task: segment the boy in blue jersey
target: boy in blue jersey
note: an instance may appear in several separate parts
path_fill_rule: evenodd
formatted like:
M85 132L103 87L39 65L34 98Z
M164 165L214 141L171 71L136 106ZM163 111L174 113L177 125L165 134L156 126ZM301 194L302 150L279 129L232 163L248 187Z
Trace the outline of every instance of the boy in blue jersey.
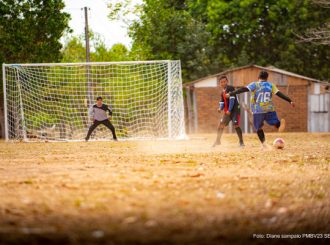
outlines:
M265 141L265 137L263 129L264 121L266 121L270 125L274 126L280 131L278 132L283 132L285 128L285 120L283 119L280 121L277 116L274 105L272 99L272 95L275 94L284 100L288 101L293 108L295 106L294 102L290 98L279 91L275 84L273 84L267 81L268 77L268 73L265 71L261 71L259 75L259 81L250 83L248 86L240 88L234 91L227 94L226 97L234 96L238 94L250 91L251 93L251 108L253 115L253 123L255 128L257 132L258 137L261 142L264 148L269 148Z

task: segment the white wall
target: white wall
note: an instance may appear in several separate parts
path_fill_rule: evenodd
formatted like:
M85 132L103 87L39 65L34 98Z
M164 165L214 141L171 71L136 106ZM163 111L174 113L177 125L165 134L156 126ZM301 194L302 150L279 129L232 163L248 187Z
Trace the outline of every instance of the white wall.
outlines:
M194 86L196 88L211 87L217 87L217 81L216 77L213 77L203 80L200 81L195 83Z
M309 95L309 131L312 132L330 132L330 93L325 93L327 94L313 94Z

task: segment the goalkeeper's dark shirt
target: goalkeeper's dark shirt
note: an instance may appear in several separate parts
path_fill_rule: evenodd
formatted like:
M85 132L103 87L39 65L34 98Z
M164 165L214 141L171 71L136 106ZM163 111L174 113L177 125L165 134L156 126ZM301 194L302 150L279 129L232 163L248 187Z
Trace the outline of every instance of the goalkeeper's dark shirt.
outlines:
M225 98L227 97L225 95L230 92L235 91L235 88L233 86L227 85L221 96L220 101L220 102L224 102L224 111L227 112L229 107L229 98ZM240 109L239 102L237 98L237 96L235 96L235 100L233 108L231 112L233 113L235 112L240 113Z

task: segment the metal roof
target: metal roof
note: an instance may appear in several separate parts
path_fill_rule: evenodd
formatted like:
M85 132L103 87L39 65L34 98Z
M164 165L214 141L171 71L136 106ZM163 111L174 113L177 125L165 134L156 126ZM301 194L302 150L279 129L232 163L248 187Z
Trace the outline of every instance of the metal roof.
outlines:
M184 84L185 87L192 85L196 83L207 79L210 78L226 74L233 71L250 68L254 68L253 67L265 70L282 74L289 76L295 77L310 81L312 82L321 83L325 85L330 85L330 83L326 81L323 81L316 79L304 76L294 73L281 69L277 68L273 66L264 67L257 65L248 65L244 66L228 69L222 72L204 77Z

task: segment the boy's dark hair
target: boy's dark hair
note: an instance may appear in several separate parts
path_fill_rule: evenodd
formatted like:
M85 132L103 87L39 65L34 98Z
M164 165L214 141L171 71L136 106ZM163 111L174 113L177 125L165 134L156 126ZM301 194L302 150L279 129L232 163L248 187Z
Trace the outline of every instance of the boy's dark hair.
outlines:
M99 101L97 100L102 100L102 97L100 96L98 96L96 100Z
M221 75L223 76L218 76L217 79L217 81L219 81L223 79L226 79L228 82L228 79L226 75Z
M259 77L257 78L264 80L266 80L268 77L268 72L263 70L259 73Z

